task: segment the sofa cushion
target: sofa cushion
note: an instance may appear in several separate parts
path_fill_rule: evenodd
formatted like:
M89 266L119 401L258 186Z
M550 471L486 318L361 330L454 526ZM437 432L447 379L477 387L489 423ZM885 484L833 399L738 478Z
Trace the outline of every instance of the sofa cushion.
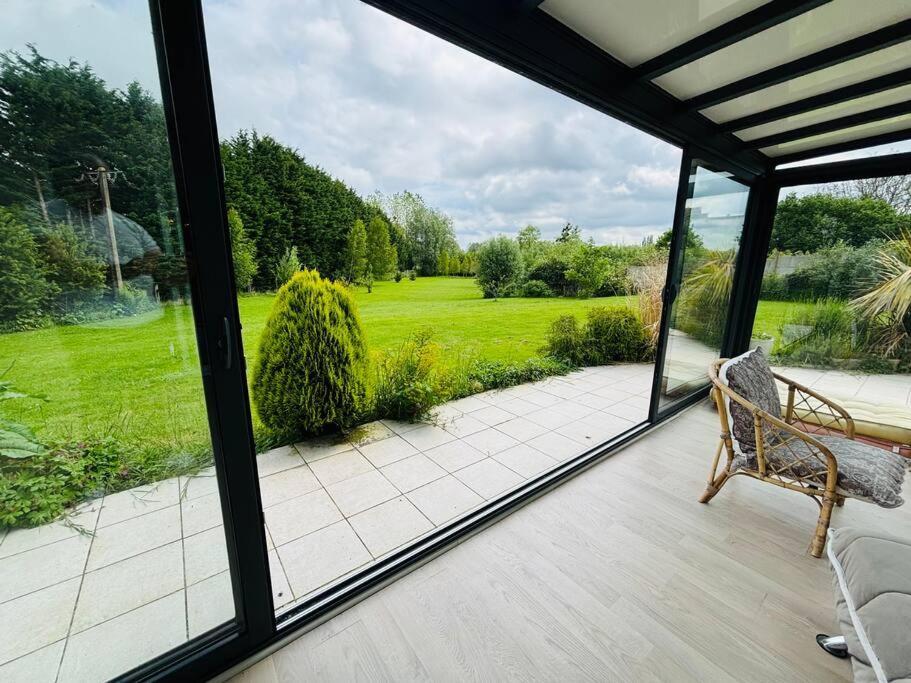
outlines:
M781 406L774 376L762 349L758 347L723 363L719 370L719 380L741 397L774 417L781 418ZM726 398L729 422L734 449L738 453L755 452L756 442L753 417L749 409L734 401Z
M855 681L884 683L911 679L911 553L911 544L909 540L878 532L868 532L849 528L829 529L828 555L833 567L838 617L854 665Z
M902 487L909 461L901 456L862 442L832 435L812 436L829 449L837 461L837 490L840 494L874 503L882 507L893 508L903 504ZM787 478L811 480L821 487L825 486L827 466L824 456L814 457L814 450L804 441L797 437L770 437L766 445L779 445L783 438L787 439L787 447L775 447L765 450L767 466ZM747 451L735 456L731 469L757 469L758 465L755 451Z

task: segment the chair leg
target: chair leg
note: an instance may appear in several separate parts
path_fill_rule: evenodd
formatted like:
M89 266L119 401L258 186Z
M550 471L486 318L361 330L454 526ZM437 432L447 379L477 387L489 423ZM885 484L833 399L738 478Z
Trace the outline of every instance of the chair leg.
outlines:
M708 503L720 490L729 477L727 467L719 474L716 477L716 473L721 453L724 446L724 442L720 441L715 454L705 490L699 500L700 503Z
M822 501L817 525L811 545L811 555L816 558L820 558L826 543L826 536L830 521L832 510L835 504L835 498L834 494L825 493Z

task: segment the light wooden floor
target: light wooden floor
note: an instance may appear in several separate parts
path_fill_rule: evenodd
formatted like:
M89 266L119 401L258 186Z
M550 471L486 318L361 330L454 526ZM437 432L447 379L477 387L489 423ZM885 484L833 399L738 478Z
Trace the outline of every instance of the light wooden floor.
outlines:
M708 507L698 504L718 431L717 417L707 406L700 406L285 647L235 678L241 682L404 680L832 681L850 680L850 664L824 654L813 641L816 633L836 630L828 561L813 559L806 553L817 515L817 505L801 496L742 478L733 479ZM875 526L911 536L911 506L890 511L850 500L844 508L835 510L833 524Z

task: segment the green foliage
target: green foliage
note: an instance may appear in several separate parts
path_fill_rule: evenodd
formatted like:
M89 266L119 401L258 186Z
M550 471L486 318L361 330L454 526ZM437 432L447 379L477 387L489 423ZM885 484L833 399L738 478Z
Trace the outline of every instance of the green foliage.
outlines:
M252 394L260 419L271 430L283 433L315 433L352 424L364 403L366 346L356 306L349 291L342 285L322 278L317 271L305 270L296 274L279 291L260 338L258 354L252 377Z
M760 298L768 300L787 300L789 297L787 277L773 272L768 274L764 275L761 285L761 291Z
M46 450L29 427L19 422L10 419L0 411L0 470L5 466L3 458L18 460L44 454ZM31 396L25 393L14 390L12 382L5 378L12 366L10 366L0 374L0 406L9 401L33 398L43 400L43 397Z
M851 299L860 295L870 288L871 278L877 269L877 256L884 245L882 240L872 240L866 244L856 248L840 243L822 250L815 255L811 261L786 276L786 298L792 300L803 300L825 298Z
M346 246L350 227L357 218L367 223L376 215L382 215L381 209L366 202L342 182L306 162L301 154L266 135L242 131L221 145L221 154L225 170L225 190L227 201L239 214L247 234L254 243L260 263L275 264L290 247L296 246L302 263L332 278L344 276ZM252 281L255 288L270 289L272 272L261 268Z
M713 252L710 258L694 269L683 281L674 326L710 346L714 347L721 343L727 318L727 309L731 294L736 254L733 249L720 252Z
M778 203L770 247L781 251L811 253L842 243L852 247L861 247L872 239L897 237L903 227L908 227L911 220L908 216L900 214L887 202L881 199L833 196L828 194L817 194L799 197L794 192Z
M585 346L585 330L579 324L575 316L571 315L563 315L553 321L547 337L547 342L544 348L547 355L575 367L584 365L587 357Z
M535 265L528 273L529 280L536 280L541 281L548 285L554 293L562 295L568 295L570 286L565 274L570 267L569 262L560 256L552 253L543 260Z
M85 241L79 238L74 229L64 224L60 224L46 231L39 239L40 246L45 266L45 278L57 289L53 301L53 312L56 317L70 313L80 304L96 302L105 289L106 264L97 257L89 252Z
M178 244L174 186L164 113L160 103L135 81L124 88L109 88L90 66L71 61L63 64L44 58L32 46L25 56L12 52L0 53L0 150L0 204L37 204L39 186L51 217L62 223L69 213L76 226L89 222L84 208L91 202L99 214L99 188L86 178L80 180L76 162L84 167L101 163L124 170L129 182L118 183L111 193L115 211L140 225L158 245Z
M505 388L529 382L537 381L552 376L566 374L573 369L570 365L557 359L547 357L543 358L534 357L519 361L485 360L480 358L469 365L467 375L469 382L482 390Z
M371 413L378 419L387 418L414 421L427 417L433 407L448 400L446 373L439 366L439 346L432 341L432 331L424 328L402 343L396 351L383 353L376 361Z
M584 335L584 346L586 350L586 363L592 365L601 365L619 362L639 362L647 359L652 351L651 336L634 312L630 309L617 307L597 307L589 310Z
M530 270L533 266L543 259L548 250L550 245L542 239L541 232L538 228L532 225L527 225L519 231L516 239L522 256L524 267L526 271Z
M23 223L8 209L0 207L0 329L26 329L39 326L47 313L47 302L60 291L45 279L44 273L46 267L41 257L35 239Z
M408 271L408 277L410 281L415 281L417 276L416 271L412 269Z
M779 340L773 352L780 359L791 364L805 364L830 367L835 359L848 359L863 355L863 350L858 343L860 338L856 330L854 317L848 305L843 301L832 299L825 299L814 302L812 306L799 308L779 326Z
M227 217L230 234L235 280L238 291L250 291L254 278L258 270L256 255L256 246L253 241L248 238L244 229L243 223L238 212L233 208L228 208Z
M541 298L554 297L554 292L545 281L529 279L531 280L526 281L522 287L522 296L530 298Z
M687 229L685 233L685 251L691 259L695 255L699 255L705 251L704 243L701 236L691 229ZM654 247L659 250L665 251L669 251L674 230L670 229L660 235L654 242Z
M440 258L443 253L458 254L460 250L456 241L451 218L440 211L428 206L419 195L407 191L388 197L376 196L374 204L383 206L393 225L390 236L392 242L396 247L400 266L413 270L419 271L421 275L435 275L439 273Z
M580 326L575 316L567 315L557 318L551 325L544 351L551 357L573 366L600 365L618 362L638 362L649 359L654 351L649 332L632 310L618 307L594 307L588 311L586 323Z
M298 255L297 246L290 246L279 259L275 265L274 274L275 286L280 287L289 281L296 273L300 272L302 267Z
M607 263L602 257L592 240L586 243L581 243L571 256L569 260L569 267L565 273L566 280L573 285L578 296L588 298L594 295L601 288L606 276Z
M348 234L345 257L344 276L347 281L353 283L361 282L365 279L369 263L367 256L367 234L364 222L358 219L353 224Z
M403 277L403 274L401 270L396 270L393 277L394 281L397 283L401 281Z
M390 240L388 223L380 216L374 216L367 227L366 232L366 257L373 274L377 279L385 279L391 271L397 267L397 250Z
M477 282L483 293L485 298L495 298L504 294L504 289L509 285L517 282L522 277L523 267L521 254L517 242L505 236L498 236L482 244L478 252L478 263Z

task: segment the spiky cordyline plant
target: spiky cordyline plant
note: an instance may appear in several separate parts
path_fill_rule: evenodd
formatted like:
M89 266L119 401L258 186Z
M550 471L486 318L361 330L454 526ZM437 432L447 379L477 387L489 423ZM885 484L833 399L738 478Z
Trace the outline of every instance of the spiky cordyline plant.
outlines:
M880 279L869 292L853 300L851 305L865 321L869 323L871 328L877 330L875 341L887 355L894 355L911 342L911 230L903 229L899 238L891 241L879 251L876 257Z

